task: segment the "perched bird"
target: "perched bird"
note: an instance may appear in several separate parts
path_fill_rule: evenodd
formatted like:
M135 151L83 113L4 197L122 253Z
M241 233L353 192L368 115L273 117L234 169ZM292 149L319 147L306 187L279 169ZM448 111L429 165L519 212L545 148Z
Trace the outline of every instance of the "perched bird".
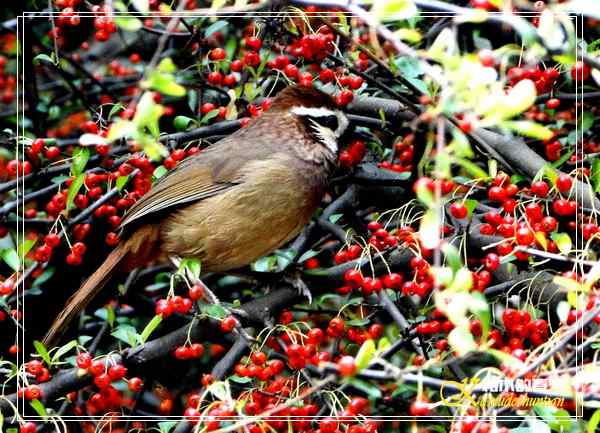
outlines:
M69 300L43 340L48 345L53 344L80 311L94 298L115 272L128 272L153 260L170 257L195 258L201 260L202 271L217 272L240 268L275 250L299 233L312 216L320 203L337 158L338 140L348 126L348 120L329 95L312 88L289 86L274 98L270 108L246 127L183 161L154 185L151 190L135 203L123 218L121 242Z

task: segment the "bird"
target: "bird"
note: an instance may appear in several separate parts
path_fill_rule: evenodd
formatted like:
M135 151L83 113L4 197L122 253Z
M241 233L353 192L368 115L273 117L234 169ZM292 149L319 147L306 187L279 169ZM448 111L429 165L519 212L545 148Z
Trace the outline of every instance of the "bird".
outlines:
M336 165L340 138L348 128L349 121L330 95L313 87L287 86L275 96L269 109L250 121L248 125L205 149L185 159L155 183L125 214L120 225L121 240L104 261L70 298L47 332L42 342L48 346L56 342L65 331L70 323L94 298L116 273L129 272L153 261L168 258L192 258L200 261L202 272L224 272L244 267L277 249L296 236L309 221L319 206L328 184L328 180Z

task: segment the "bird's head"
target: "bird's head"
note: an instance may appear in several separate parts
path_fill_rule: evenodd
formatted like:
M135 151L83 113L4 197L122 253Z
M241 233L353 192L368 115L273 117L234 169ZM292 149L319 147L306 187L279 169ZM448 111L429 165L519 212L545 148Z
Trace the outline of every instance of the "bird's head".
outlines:
M345 115L337 106L334 99L329 95L314 88L295 86L289 86L279 93L274 99L270 110L283 112L297 120L311 137L330 152L334 154L338 152L338 140L347 129L350 123Z

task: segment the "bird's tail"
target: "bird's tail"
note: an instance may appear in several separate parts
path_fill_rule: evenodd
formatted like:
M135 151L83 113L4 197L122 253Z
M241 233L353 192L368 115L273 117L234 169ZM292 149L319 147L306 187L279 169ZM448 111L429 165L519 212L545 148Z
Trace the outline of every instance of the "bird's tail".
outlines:
M43 343L47 348L57 342L56 341L65 331L70 322L88 305L108 282L120 263L127 254L129 249L129 243L123 242L113 250L102 264L81 286L68 300L62 311L57 317L43 339Z

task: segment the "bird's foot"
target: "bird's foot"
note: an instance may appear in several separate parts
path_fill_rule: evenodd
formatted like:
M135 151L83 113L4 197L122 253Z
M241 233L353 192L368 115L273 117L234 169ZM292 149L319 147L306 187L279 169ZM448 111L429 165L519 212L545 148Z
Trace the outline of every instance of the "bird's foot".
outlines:
M283 276L282 280L286 283L290 285L298 291L299 295L303 296L303 297L307 298L309 304L313 303L312 302L312 294L310 290L306 284L303 280L301 276L301 271L297 270L292 273L284 276Z

